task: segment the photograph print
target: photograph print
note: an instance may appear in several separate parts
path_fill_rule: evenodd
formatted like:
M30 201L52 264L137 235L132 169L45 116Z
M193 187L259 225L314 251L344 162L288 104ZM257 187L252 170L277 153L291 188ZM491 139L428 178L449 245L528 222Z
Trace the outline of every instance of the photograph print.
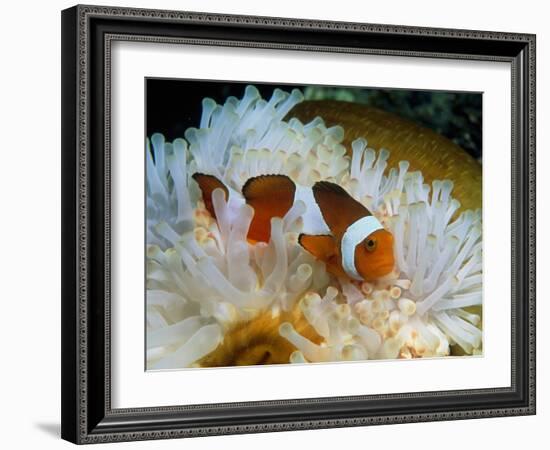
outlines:
M280 85L245 82L147 78L146 83L145 167L146 179L145 293L146 327L145 352L146 370L346 362L350 361L474 357L483 356L482 187L482 93L362 87Z

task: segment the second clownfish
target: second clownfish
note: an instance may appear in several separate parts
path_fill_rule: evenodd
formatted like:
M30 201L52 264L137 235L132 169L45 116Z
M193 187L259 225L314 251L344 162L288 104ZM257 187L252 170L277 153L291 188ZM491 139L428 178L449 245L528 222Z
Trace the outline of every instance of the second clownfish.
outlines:
M250 240L268 242L270 237L271 221L273 217L284 217L296 200L302 200L306 205L306 213L302 216L304 233L299 236L300 245L318 259L325 263L328 271L338 276L342 276L361 281L374 281L387 275L392 272L395 264L393 252L393 237L367 208L353 198L339 185L325 181L316 182L312 188L297 186L287 175L263 175L249 179L242 187L243 200L255 210L248 234ZM227 200L230 195L229 189L215 176L195 173L193 177L201 189L205 206L215 219L215 213L212 202L212 192L218 188L222 189Z

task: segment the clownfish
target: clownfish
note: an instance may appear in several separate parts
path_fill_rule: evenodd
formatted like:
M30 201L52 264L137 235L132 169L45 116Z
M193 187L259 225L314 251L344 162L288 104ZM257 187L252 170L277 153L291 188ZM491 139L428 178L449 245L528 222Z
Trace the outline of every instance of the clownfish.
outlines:
M297 200L304 201L307 209L303 216L303 230L298 239L299 244L316 258L326 264L327 270L335 275L361 281L374 281L384 277L392 272L395 265L393 249L393 236L366 207L357 201L340 186L334 183L323 181L316 182L313 187L297 186L287 175L261 175L247 180L242 188L242 201L254 208L254 215L249 228L248 240L268 242L270 238L271 220L274 216L283 218ZM192 176L200 187L206 208L215 219L215 213L212 201L212 194L215 189L222 189L227 202L231 197L230 189L214 176L196 173Z

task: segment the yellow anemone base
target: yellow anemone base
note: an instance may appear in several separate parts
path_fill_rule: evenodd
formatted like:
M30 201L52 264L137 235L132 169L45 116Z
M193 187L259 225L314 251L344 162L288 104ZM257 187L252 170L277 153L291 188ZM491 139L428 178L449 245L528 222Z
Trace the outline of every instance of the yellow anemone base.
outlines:
M197 362L199 367L217 367L274 364L287 364L291 355L296 349L289 341L279 335L279 326L285 322L291 322L298 332L316 344L320 343L322 339L311 326L304 317L298 305L291 312L282 312L274 317L270 311L262 313L250 321L240 323L226 333L222 343L212 352Z

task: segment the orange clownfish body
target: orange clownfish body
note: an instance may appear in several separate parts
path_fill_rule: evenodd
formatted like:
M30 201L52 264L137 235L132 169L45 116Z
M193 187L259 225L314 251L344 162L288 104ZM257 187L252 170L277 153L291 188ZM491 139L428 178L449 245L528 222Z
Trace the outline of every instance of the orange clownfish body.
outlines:
M300 246L327 265L327 270L335 275L362 281L374 281L391 273L395 265L393 253L393 237L365 207L350 196L341 186L325 181L318 182L311 188L298 186L286 175L263 175L247 180L242 189L242 195L246 203L253 207L254 215L248 233L249 240L268 242L270 237L270 222L273 217L284 217L296 200L302 200L306 205L306 212L303 217L304 231L299 237ZM201 189L205 206L215 219L215 213L212 203L212 193L217 187L224 191L227 200L230 195L229 189L214 176L195 173L193 177Z

